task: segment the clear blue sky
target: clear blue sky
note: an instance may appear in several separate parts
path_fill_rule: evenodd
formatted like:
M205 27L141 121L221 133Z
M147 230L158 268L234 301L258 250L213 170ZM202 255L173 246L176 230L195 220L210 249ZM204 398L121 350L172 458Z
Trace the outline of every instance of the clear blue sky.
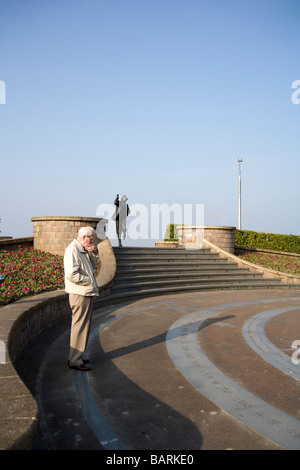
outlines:
M130 204L205 204L205 224L238 226L238 157L242 157L242 229L300 235L300 104L292 103L292 83L300 78L300 0L168 0L0 0L0 79L6 84L6 104L0 104L0 152L1 172L0 225L1 235L32 236L31 217L45 215L96 216L98 205L113 202L116 193L127 194Z

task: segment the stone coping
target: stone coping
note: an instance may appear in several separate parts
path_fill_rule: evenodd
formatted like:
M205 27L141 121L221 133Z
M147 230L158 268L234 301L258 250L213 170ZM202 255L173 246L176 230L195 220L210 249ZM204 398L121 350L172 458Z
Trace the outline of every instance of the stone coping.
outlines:
M52 221L50 220L59 221L80 221L78 222L85 221L92 221L97 222L102 219L98 217L91 217L85 216L87 217L77 216L41 216L39 217L32 217L31 220L32 222L41 221Z
M177 227L181 227L189 229L194 228L210 229L225 230L236 230L236 227L232 226L223 226L205 225L191 225L181 224L177 224L176 223Z

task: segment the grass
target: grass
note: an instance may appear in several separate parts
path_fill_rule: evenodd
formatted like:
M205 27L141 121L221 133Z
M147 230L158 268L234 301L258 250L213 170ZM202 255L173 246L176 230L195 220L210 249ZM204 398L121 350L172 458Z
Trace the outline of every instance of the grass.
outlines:
M294 256L278 254L270 254L262 253L258 252L245 252L239 255L239 257L245 260L263 267L291 274L298 275L300 274L300 258Z
M6 250L0 251L0 274L4 279L0 280L0 307L25 297L35 295L47 291L64 288L64 274L63 257L31 248L26 248L22 249L20 245L16 251L8 251Z

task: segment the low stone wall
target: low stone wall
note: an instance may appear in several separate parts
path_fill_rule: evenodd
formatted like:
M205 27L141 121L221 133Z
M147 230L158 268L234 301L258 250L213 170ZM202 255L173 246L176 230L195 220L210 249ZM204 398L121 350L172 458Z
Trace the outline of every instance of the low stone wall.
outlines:
M33 226L34 248L39 250L56 254L63 255L66 248L71 241L77 237L80 227L89 226L96 228L99 221L103 219L99 218L91 217L53 216L46 216L42 217L32 217Z
M17 373L16 366L18 360L30 345L44 332L55 324L71 315L67 294L62 290L56 290L28 298L24 298L7 306L0 308L0 433L0 450L22 450L31 448L37 435L39 422L39 411L36 401L27 388ZM112 247L109 240L105 239L97 245L101 266L100 270L96 277L99 288L100 301L103 296L108 295L116 272L116 261ZM77 233L79 227L74 225ZM88 219L83 219L85 223Z
M100 297L107 295L110 291L111 286L116 273L116 260L113 249L109 240L110 239L105 239L97 245L98 252L101 265L100 271L96 277L97 281L97 285L99 286L99 291Z
M230 253L234 253L234 233L236 229L235 227L219 226L204 226L204 238L209 241Z
M10 237L9 238L3 239L0 240L0 250L8 250L8 251L12 250L14 251L21 247L22 249L26 247L30 248L33 247L33 237L14 238Z
M178 248L178 241L156 241L155 243L155 247L158 248Z
M218 253L219 256L227 258L231 261L236 263L240 268L247 268L251 272L257 273L261 273L264 278L268 278L279 279L282 283L289 284L293 284L297 285L300 284L300 276L262 267L250 262L243 259L221 248L217 245L213 244L211 241L204 239L203 247L208 248L213 252Z
M298 253L291 253L287 252L270 250L258 248L251 248L247 247L235 246L235 252L233 252L237 255L247 252L251 253L256 252L268 254L273 255L279 255L290 256L298 258L300 258L300 254Z
M234 253L234 237L235 227L221 226L209 226L177 225L178 239L178 247L185 248L196 249L202 247L204 238L209 241L230 253Z
M15 367L18 360L24 352L43 332L56 323L70 315L70 311L67 294L63 291L53 291L15 302L0 309L0 338L5 347L5 356L0 363L0 450L25 450L31 448L38 432L39 412L37 403L19 376Z

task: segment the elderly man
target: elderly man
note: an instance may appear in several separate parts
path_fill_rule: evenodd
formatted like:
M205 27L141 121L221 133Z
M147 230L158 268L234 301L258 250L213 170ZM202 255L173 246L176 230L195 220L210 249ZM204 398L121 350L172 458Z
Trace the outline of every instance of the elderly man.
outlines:
M72 312L72 317L70 341L70 350L68 363L70 368L82 371L89 371L91 367L85 366L89 361L83 358L89 336L94 297L99 295L98 288L95 276L95 272L98 262L97 250L95 246L96 231L91 227L81 227L78 233L78 237L69 244L65 251L64 259L65 281L65 289L69 296L69 301Z

